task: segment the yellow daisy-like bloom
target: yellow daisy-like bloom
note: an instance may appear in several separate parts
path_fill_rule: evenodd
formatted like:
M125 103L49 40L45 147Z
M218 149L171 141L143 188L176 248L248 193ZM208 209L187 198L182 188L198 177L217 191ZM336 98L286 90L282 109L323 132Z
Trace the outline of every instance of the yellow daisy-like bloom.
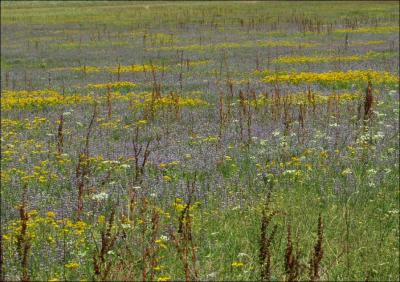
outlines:
M66 264L65 263L65 267L71 269L75 269L79 267L80 265L79 263L75 262L71 262Z
M165 175L164 177L163 175L163 180L166 181L171 181L172 179L173 178L167 175Z
M167 281L171 281L171 278L167 276L162 276L164 277L160 277L156 280L159 282Z
M242 268L244 265L244 263L240 262L233 262L231 265L232 267L237 268Z
M56 214L54 212L50 211L48 212L47 213L47 217L52 218L54 219L56 216Z

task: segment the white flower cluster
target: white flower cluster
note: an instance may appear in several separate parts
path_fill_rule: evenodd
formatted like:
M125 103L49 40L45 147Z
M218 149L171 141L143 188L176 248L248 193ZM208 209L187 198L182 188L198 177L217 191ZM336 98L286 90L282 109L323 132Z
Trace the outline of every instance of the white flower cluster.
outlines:
M108 199L109 195L107 193L103 192L101 192L101 193L93 195L92 198L94 200L99 201L103 201Z

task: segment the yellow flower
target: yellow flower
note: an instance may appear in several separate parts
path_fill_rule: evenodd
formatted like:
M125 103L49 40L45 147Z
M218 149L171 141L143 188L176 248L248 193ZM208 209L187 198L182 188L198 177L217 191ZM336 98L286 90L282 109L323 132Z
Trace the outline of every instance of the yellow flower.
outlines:
M105 221L105 216L101 215L98 217L98 223L103 224Z
M231 265L232 267L237 268L242 268L244 265L244 263L240 262L233 262Z
M54 212L50 211L48 212L47 213L47 217L51 218L55 218L56 214Z
M171 281L171 278L167 276L162 276L164 277L160 277L156 280L159 282L167 281Z
M30 217L34 217L38 215L38 211L37 210L33 210L29 212L28 215Z
M167 249L167 246L165 245L163 240L159 239L154 242L162 248Z
M50 244L54 244L55 243L55 239L51 236L48 236L48 241Z
M144 125L148 123L147 120L138 120L136 123L136 125Z
M172 177L171 177L167 175L165 175L164 177L163 175L163 180L168 182L172 180Z
M54 278L52 278L47 281L49 282L55 282L60 280L56 277Z
M79 267L80 265L79 263L75 262L71 262L66 264L65 263L65 267L70 269L74 269Z

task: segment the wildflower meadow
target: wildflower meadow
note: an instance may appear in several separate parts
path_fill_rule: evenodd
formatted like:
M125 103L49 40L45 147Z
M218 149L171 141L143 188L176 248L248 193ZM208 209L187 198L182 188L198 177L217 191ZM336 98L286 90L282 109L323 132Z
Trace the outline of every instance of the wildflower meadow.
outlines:
M60 1L1 1L1 182L0 281L359 281L400 281L399 224L399 1L380 1L301 2L289 1L198 2Z

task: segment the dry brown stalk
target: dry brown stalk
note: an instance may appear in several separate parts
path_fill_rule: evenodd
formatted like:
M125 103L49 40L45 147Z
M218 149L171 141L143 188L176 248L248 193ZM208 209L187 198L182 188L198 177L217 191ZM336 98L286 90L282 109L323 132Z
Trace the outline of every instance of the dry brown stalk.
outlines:
M4 271L3 270L3 241L2 226L1 226L0 227L0 281L4 281L5 275ZM1 225L1 220L0 218L0 225Z
M95 104L93 114L88 127L85 140L85 145L83 151L79 156L77 165L76 170L76 174L78 194L77 199L77 216L78 220L79 220L83 211L83 198L85 187L86 178L90 174L89 159L90 153L89 148L90 142L90 138L95 119L97 115L97 104Z
M151 223L150 244L144 248L143 261L143 265L144 265L142 273L142 280L145 281L149 273L149 277L150 281L154 281L155 272L154 268L158 265L157 250L158 250L156 242L159 232L160 213L154 208L152 212Z
M271 191L270 189L267 195L267 199L262 213L261 226L261 232L259 244L260 247L259 250L260 276L260 281L269 281L271 276L271 253L270 249L271 243L275 236L277 229L277 225L274 225L269 235L268 232L268 228L272 219L276 215L276 211L268 212L269 206L271 199Z
M93 265L95 276L99 278L103 281L107 280L107 277L110 271L113 262L107 262L106 255L112 250L118 235L117 231L114 235L112 231L114 225L115 209L113 209L107 223L106 224L106 228L101 231L101 247L99 251L96 244L96 253L93 254Z
M29 217L28 213L26 210L26 202L27 186L25 183L23 190L23 198L22 203L19 207L19 214L20 218L21 228L20 232L17 237L17 249L22 271L22 276L21 281L30 281L29 268L28 263L29 257L29 253L31 248L31 244L29 236L27 232Z
M223 131L223 130L225 126L225 117L226 115L224 109L224 95L222 91L220 91L219 94L219 101L218 105L219 115L219 137L220 141L222 139Z
M188 180L187 184L188 194L188 200L185 205L185 207L182 211L180 216L178 219L179 224L177 233L171 231L171 237L174 244L183 264L183 268L185 275L185 281L198 281L199 277L199 273L196 266L197 260L197 248L194 242L193 236L192 223L192 215L190 212L193 193L194 195L196 178L190 183Z
M111 120L112 112L112 101L111 92L111 88L109 85L107 88L107 107L108 113L107 111L108 115L107 114L109 120L110 118Z
M121 81L120 80L121 66L119 62L117 72L117 81Z
M144 175L144 169L149 156L151 152L149 148L151 141L152 140L147 141L145 146L141 145L139 145L139 128L137 125L135 132L135 133L132 139L132 142L134 154L134 164L135 176L134 180L135 184L141 184L142 180L142 176ZM140 164L139 160L142 155L142 161Z
M287 232L287 243L285 255L285 270L287 277L286 276L287 281L298 281L299 277L301 273L300 268L301 266L299 260L299 253L295 254L293 247L293 244L291 236L291 227L292 226L288 225Z
M372 90L372 85L371 81L368 81L368 86L366 90L365 100L364 103L364 121L368 120L371 116L372 112L373 99Z
M322 260L323 256L323 245L322 247L323 239L323 224L321 215L320 213L318 220L318 232L317 230L318 237L317 241L314 247L314 251L311 255L309 265L309 271L310 281L317 281L320 277L319 272L320 264Z
M63 143L64 137L63 132L64 118L62 113L59 118L59 122L57 138L57 150L58 154L62 154L63 152Z

